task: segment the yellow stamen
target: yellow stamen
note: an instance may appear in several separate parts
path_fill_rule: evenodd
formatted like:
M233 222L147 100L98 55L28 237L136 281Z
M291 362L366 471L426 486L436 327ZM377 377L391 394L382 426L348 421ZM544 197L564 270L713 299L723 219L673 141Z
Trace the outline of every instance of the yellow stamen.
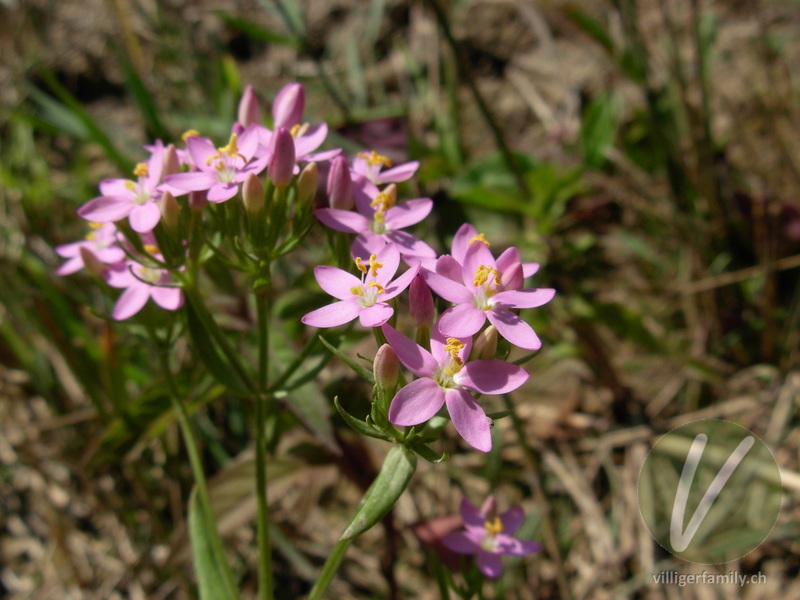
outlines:
M380 284L376 282L371 282L366 285L369 287L373 287L377 288L378 292L381 294L385 293L385 288Z
M385 215L383 211L384 210L379 210L374 213L373 218L374 220L377 225L383 225L385 221Z
M373 277L377 276L378 269L383 268L383 263L377 262L375 254L371 254L369 260L369 265L371 274Z
M372 208L377 207L378 212L383 212L394 206L396 203L396 185L392 184L378 194L372 201L370 205Z
M357 268L362 274L366 274L368 270L368 268L366 265L362 264L362 260L359 256L355 258L355 263Z
M494 537L498 534L502 532L504 529L503 525L499 517L495 517L493 521L487 520L484 525L485 529L486 535L490 537Z
M485 235L483 233L479 233L471 238L468 243L468 245L472 245L473 243L477 241L482 243L486 245L486 247L490 247L490 243L485 239Z
M189 138L194 137L199 137L200 135L199 131L193 129L189 129L181 135L182 141L187 142Z
M154 255L158 253L158 247L154 245L148 244L143 246L144 250L149 254Z
M301 124L296 124L290 129L290 133L292 137L296 139L302 136L307 132L310 127L310 123L305 123Z
M355 286L350 289L351 293L358 296L363 296L363 290L362 286Z
M89 222L88 225L90 229L95 229L93 230L99 229L103 227L103 223L95 222Z
M480 265L476 271L473 283L475 287L483 286L488 280L490 275L494 276L492 283L496 285L500 277L500 276L496 268L489 267L485 265Z
M246 161L245 157L239 153L238 144L237 146L238 137L237 133L233 133L227 145L217 149L217 153L211 156L207 160L207 166L211 164L216 158L221 158L223 154L226 154L232 158L237 157L241 158Z
M89 241L94 241L96 237L96 233L94 231L90 231L85 237L86 240Z
M134 169L133 174L137 177L148 177L149 173L148 167L146 163L138 163Z
M452 362L449 366L445 368L445 372L449 375L452 376L459 372L463 366L463 360L457 355L465 346L459 339L450 337L446 339L445 352L449 353L452 360Z
M131 191L135 191L136 187L136 183L130 180L125 180L125 188Z
M368 153L362 152L357 155L359 157L364 159L371 165L376 165L381 164L388 168L392 166L392 162L385 156L381 155L377 153L373 150Z

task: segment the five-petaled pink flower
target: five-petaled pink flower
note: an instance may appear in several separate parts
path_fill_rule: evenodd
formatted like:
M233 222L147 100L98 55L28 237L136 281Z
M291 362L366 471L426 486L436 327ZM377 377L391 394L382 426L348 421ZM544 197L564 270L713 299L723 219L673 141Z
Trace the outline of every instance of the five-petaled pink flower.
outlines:
M98 223L90 223L91 230L83 241L74 242L58 246L54 249L58 255L68 260L57 269L56 274L61 275L66 275L74 273L85 267L81 247L89 250L101 262L107 264L113 264L123 261L127 255L119 245L117 229L113 223L102 224Z
M165 187L176 196L195 191L208 191L207 198L210 202L220 203L228 200L238 193L240 184L251 174L257 175L265 169L270 155L255 157L259 142L258 125L250 125L240 134L232 134L227 145L215 149L213 142L207 138L193 135L187 139L187 149L196 170L189 172L170 175L165 178Z
M485 243L473 243L468 247L461 266L452 256L446 255L439 258L436 264L436 271L425 270L421 271L431 289L444 299L455 304L442 315L438 326L443 335L457 337L470 337L480 330L487 319L496 327L500 335L518 347L535 351L541 347L541 342L531 327L510 309L534 308L549 302L555 294L554 289L503 289L500 272L497 263Z
M461 500L460 511L465 529L445 535L441 542L449 549L461 554L477 554L477 564L482 573L489 578L497 578L502 574L503 568L500 556L505 555L523 556L540 550L542 545L537 542L519 540L512 537L524 522L524 513L521 507L516 506L497 516L484 514L466 498Z
M125 288L115 304L112 315L115 320L124 320L138 313L151 298L159 306L167 310L176 310L183 305L183 295L181 289L176 286L168 271L163 269L148 267L129 260L109 268L105 273L106 282L112 287Z
M518 389L528 378L528 373L519 366L495 359L486 359L467 362L472 343L471 339L444 338L435 328L431 335L431 353L388 325L384 325L382 329L387 340L403 364L418 378L399 390L392 401L389 410L389 420L396 425L410 426L419 424L431 419L445 404L457 431L469 444L480 451L487 452L491 449L490 423L484 411L478 404L470 391L486 394L502 394Z
M78 209L78 215L91 222L109 223L128 217L131 228L138 233L148 233L157 225L161 217L161 212L157 202L162 193L159 188L163 166L164 145L159 142L153 146L151 156L146 162L138 164L133 171L137 180L112 179L101 182L100 189L102 195L91 200Z
M351 171L356 181L365 180L377 185L402 182L411 178L419 167L419 162L413 161L394 166L388 158L373 151L367 152L359 152L353 160Z
M361 279L336 267L324 266L315 266L314 273L317 281L324 290L339 301L306 314L301 320L304 324L316 327L334 327L348 322L358 317L361 324L366 327L375 327L385 324L393 314L393 309L387 302L401 293L417 274L419 267L413 267L392 282L392 278L396 272L400 261L399 251L391 245L386 245L378 254L370 255L368 264L363 264L361 258L357 257L355 261L361 275Z

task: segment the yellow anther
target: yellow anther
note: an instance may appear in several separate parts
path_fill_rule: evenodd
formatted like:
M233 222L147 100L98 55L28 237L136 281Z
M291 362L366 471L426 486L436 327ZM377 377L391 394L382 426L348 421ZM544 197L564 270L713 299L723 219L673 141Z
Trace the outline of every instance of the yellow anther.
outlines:
M307 132L310 127L310 123L305 123L301 124L296 124L290 129L290 133L292 137L296 139L302 136Z
M392 166L392 162L385 156L379 154L373 150L368 153L362 152L357 155L359 157L364 159L371 165L376 165L381 164L388 168Z
M457 355L465 346L459 339L450 337L446 339L445 352L449 353L451 358L451 364L446 367L445 371L448 375L453 376L461 370L463 366L463 360Z
M383 212L394 206L396 204L397 190L396 185L392 184L379 193L372 201L370 205L372 207L377 207L377 211Z
M189 129L182 134L181 137L184 142L187 142L189 138L194 137L199 137L200 135L199 131L193 129Z
M157 246L151 244L147 244L143 246L144 250L149 254L154 255L158 253L158 249Z
M381 226L384 224L385 220L385 215L383 211L384 210L379 210L374 213L373 217L374 221L377 225Z
M133 174L137 177L148 177L149 173L148 167L146 163L138 163L133 170Z
M246 161L245 157L239 153L238 144L237 146L238 136L235 132L230 137L228 144L217 149L217 153L211 156L207 160L207 166L211 164L216 158L221 158L223 154L226 154L232 158L237 157L241 158Z
M494 278L492 283L496 285L500 277L500 276L496 268L489 267L485 265L480 265L476 271L473 283L475 287L483 286L488 280L491 274Z
M355 263L357 268L362 274L366 274L368 270L368 267L362 263L362 259L360 257L356 257L355 259Z
M136 187L136 183L130 180L126 180L125 183L125 187L130 191L135 191Z
M94 231L90 231L85 237L86 240L89 241L94 241L96 237L96 233Z
M502 532L504 529L503 525L499 517L495 517L493 521L487 520L484 524L485 532L488 537L494 537L498 534Z
M354 295L359 296L363 296L363 290L362 286L352 286L354 287L350 288L350 292Z
M377 276L378 270L383 267L383 263L377 262L375 254L371 254L369 260L370 273L373 277Z
M471 238L468 243L468 245L472 245L473 243L477 241L482 243L486 245L486 247L490 247L490 243L485 239L485 235L483 233L479 233Z
M373 287L377 288L377 291L381 294L385 293L385 289L382 285L377 282L371 282L366 285L369 287Z
M89 222L88 225L90 229L94 229L94 230L102 228L104 224L103 223L95 222Z

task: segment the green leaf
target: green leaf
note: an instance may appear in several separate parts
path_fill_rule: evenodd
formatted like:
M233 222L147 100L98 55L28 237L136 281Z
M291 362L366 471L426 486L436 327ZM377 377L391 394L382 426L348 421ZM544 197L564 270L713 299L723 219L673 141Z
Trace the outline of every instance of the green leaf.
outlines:
M205 513L194 489L190 495L188 522L193 560L198 582L200 600L236 600L241 598L233 585L233 577L226 558L217 545L212 542L215 532L210 529L215 526L210 516Z
M621 101L619 95L612 93L597 95L590 103L583 116L580 138L580 145L585 163L594 168L601 168L607 161L606 154L607 148L613 146L617 137L621 116Z
M392 441L392 438L385 434L379 431L368 423L357 418L349 414L341 405L337 396L334 400L334 404L339 413L347 424L358 433L371 437L387 441Z
M430 463L437 464L443 462L449 458L449 454L446 452L440 455L430 447L422 443L412 443L410 449L417 454Z
M342 534L340 540L352 539L370 529L389 512L407 486L416 468L416 456L409 450L403 446L394 446L388 453L380 472L364 497L362 503L351 522Z
M269 44L274 44L292 47L296 49L300 49L302 45L297 39L280 33L275 32L261 26L257 25L250 20L238 17L224 11L217 11L217 13L224 22L232 28L237 30L252 40Z

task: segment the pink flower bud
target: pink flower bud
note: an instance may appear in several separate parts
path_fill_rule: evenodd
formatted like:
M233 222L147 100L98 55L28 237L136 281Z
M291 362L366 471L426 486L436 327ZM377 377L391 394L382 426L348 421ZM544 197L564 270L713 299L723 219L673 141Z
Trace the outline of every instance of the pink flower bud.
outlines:
M245 90L240 101L238 109L238 116L237 120L240 125L246 127L252 124L260 124L260 109L257 97L251 85L248 85Z
M164 152L163 163L162 178L174 174L181 173L181 168L180 161L174 144L169 144Z
M102 280L104 271L107 267L91 250L82 246L78 249L84 266L91 275Z
M515 263L504 271L501 276L500 285L501 289L506 290L518 290L522 288L524 283L524 277L522 263Z
M489 359L494 359L497 351L498 336L498 332L494 325L491 325L480 333L474 343L470 356L470 360Z
M301 172L298 178L297 187L298 203L303 204L311 201L316 194L319 186L319 180L317 163L313 162L305 167Z
M243 184L242 189L243 201L246 211L251 215L255 215L261 211L265 202L264 191L264 187L260 179L254 173L249 173Z
M331 208L343 210L349 210L353 208L354 204L354 194L353 185L348 164L346 159L340 155L332 160L327 182L327 191L329 198L329 204Z
M169 192L164 191L159 202L159 207L161 211L161 222L168 228L173 229L178 226L180 218L180 206L174 197Z
M198 210L202 210L207 203L207 190L202 190L200 191L191 191L189 194L189 205L191 209Z
M268 175L273 184L277 187L286 187L291 183L293 176L293 172L295 165L295 150L294 139L289 130L285 127L280 127L273 132L271 143L271 157L268 164Z
M421 275L417 275L412 281L409 288L409 307L412 316L415 320L417 327L421 327L425 326L429 328L432 326L434 319L434 304L432 295L430 289L424 279Z
M305 97L302 85L298 83L290 83L283 87L278 93L274 100L272 107L273 124L276 129L280 127L286 127L290 128L295 125L300 124L304 110Z
M387 390L393 390L396 388L399 376L399 362L396 354L389 344L384 344L377 351L373 364L373 372L376 384L382 389Z

